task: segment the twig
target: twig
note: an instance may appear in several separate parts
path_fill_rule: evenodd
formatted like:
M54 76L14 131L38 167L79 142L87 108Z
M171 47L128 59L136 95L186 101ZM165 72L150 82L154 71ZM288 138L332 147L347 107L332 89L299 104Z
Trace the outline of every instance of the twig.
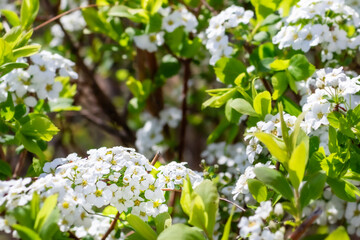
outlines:
M36 31L41 28L47 25L52 22L53 22L66 15L75 11L80 10L87 8L97 7L101 6L105 6L107 5L103 5L91 4L91 5L80 7L76 7L78 8L71 9L60 14L42 23L34 28L33 27L33 31Z
M119 219L120 215L120 214L118 211L115 217L111 223L110 227L109 228L101 239L104 240L108 237L108 236L114 229L118 219Z
M17 163L12 177L15 178L19 176L20 174L26 159L27 154L27 150L23 150L20 155Z
M262 82L264 86L268 92L272 93L272 90L270 85L264 78L260 78L260 79Z
M178 158L179 156L179 161L181 162L183 161L183 157L185 146L186 129L187 123L187 100L188 86L188 82L191 76L191 72L190 65L191 61L192 60L188 59L187 60L183 62L184 68L183 86L182 97L182 117L180 129L180 136L179 151Z
M322 213L322 209L321 208L317 208L314 212L310 214L304 222L288 237L293 240L297 240L300 239L300 238L312 224L321 214Z
M201 3L214 14L218 14L218 13L214 8L210 6L206 0L201 0Z
M221 200L229 203L233 205L239 209L243 211L247 211L246 210L237 204L225 198L220 197L219 200Z
M153 159L152 158L151 165L154 166L158 160L160 156L160 152L157 152Z

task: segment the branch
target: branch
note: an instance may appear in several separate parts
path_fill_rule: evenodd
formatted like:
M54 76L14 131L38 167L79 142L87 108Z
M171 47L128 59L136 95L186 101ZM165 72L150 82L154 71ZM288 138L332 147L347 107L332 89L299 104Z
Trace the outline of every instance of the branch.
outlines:
M319 206L314 212L310 214L304 222L291 234L289 238L293 240L297 240L301 238L301 237L312 224L321 214L322 212L322 210Z
M119 219L120 215L120 214L118 211L115 217L111 223L110 227L109 228L101 239L103 240L107 240L106 239L108 236L114 229L118 219Z
M21 173L21 171L25 162L27 154L27 150L23 150L20 155L17 163L12 177L14 178L18 177Z
M152 158L151 165L154 166L160 157L160 152L157 152L153 159Z
M178 155L180 163L181 162L183 161L183 157L185 146L186 129L187 123L187 118L186 114L187 110L187 100L188 86L188 82L191 76L191 70L190 66L192 60L188 59L187 60L183 62L184 70L183 84L182 99L182 117L180 129L180 136L179 151Z
M242 211L246 211L246 210L237 204L225 198L219 197L219 200L221 200L229 203L233 205Z

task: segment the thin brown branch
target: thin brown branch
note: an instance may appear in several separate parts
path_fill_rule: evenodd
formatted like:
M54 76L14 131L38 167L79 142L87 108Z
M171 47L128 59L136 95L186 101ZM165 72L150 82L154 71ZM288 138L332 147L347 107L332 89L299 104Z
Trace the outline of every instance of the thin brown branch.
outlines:
M23 150L20 154L19 158L17 163L12 177L15 178L19 176L20 176L22 170L26 159L27 154L27 150Z
M157 152L153 159L152 158L151 165L154 166L160 157L160 152Z
M260 78L260 79L263 84L265 88L268 92L272 93L272 89L268 81L263 78Z
M187 102L188 86L188 82L191 76L191 70L190 66L191 62L191 59L187 59L187 60L183 62L184 70L183 84L182 99L182 117L180 129L180 140L178 153L179 161L183 162L183 158L185 146L185 142L187 122Z
M4 150L3 152L3 148L1 144L0 145L0 160L6 161L6 156Z
M114 229L117 222L120 216L120 214L118 211L115 217L111 223L110 227L109 228L106 232L102 238L102 240L105 240Z
M322 213L322 209L321 208L317 208L313 213L311 213L303 223L289 236L289 239L296 240L300 239L301 237L312 224L321 214Z
M41 28L61 18L62 17L75 11L87 8L97 7L102 6L106 6L104 5L91 4L91 5L80 7L76 7L78 8L71 9L60 14L54 17L53 17L37 26L32 30L35 31L36 31Z
M246 210L237 204L225 198L220 197L219 200L227 202L233 205L242 211L246 211Z
M201 0L201 2L208 10L214 14L218 14L218 12L211 6L209 4L206 0Z

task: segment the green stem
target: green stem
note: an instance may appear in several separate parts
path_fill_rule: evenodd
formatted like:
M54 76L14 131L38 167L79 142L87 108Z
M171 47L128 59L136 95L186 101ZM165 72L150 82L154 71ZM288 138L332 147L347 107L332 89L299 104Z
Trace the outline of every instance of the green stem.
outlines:
M249 44L252 40L254 36L258 30L261 26L261 23L263 22L258 22L255 27L252 31L248 39Z

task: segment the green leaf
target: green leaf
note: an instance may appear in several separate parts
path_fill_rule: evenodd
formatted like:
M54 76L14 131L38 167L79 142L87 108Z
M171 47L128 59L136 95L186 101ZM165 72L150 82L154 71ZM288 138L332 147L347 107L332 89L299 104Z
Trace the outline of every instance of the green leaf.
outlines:
M1 11L1 15L5 16L9 23L14 27L20 25L20 20L17 14L14 12L10 10L2 9Z
M254 173L255 173L257 178L271 188L288 200L293 201L294 197L293 192L288 182L284 176L278 171L267 167L259 167L254 169Z
M225 84L234 84L235 79L239 76L238 75L242 73L246 73L246 69L244 65L238 60L234 58L230 58L224 57L222 58L216 62L214 67L215 73L219 80Z
M348 235L346 230L344 226L340 226L327 237L326 238L325 240L340 240L338 239L345 240L350 240L350 237Z
M241 98L236 98L238 99L234 99L231 103L230 106L237 111L242 114L243 114L255 117L259 117L258 113L257 113L251 105L250 103L245 100Z
M311 64L310 64L305 56L301 54L296 54L298 55L294 55L290 60L290 64L288 68L288 70L293 77L294 77L296 81L305 80L310 77L312 76L312 75L315 71L315 67Z
M299 116L302 112L301 108L293 101L290 98L283 96L282 95L280 99L282 103L283 103L285 112L286 112L291 115L295 116Z
M40 236L33 230L25 226L19 225L20 224L16 224L11 226L14 230L16 230L21 238L21 239L26 240L42 240Z
M30 118L30 120L21 126L21 133L25 136L32 137L38 139L40 139L46 141L51 141L53 137L59 130L45 115L39 114L31 113L28 115Z
M226 121L228 120L222 119L219 124L212 132L209 136L207 140L207 144L210 144L214 142L219 138L230 125L230 122Z
M9 93L8 92L7 100L4 102L0 103L1 110L0 111L0 116L6 120L4 121L9 121L14 117L15 113L15 109L14 104L12 99L12 95Z
M277 158L280 162L286 166L289 159L287 153L285 144L282 139L278 138L272 134L268 133L261 132L257 132L257 133L252 134L261 141L267 148L271 154L273 156Z
M34 45L29 45L13 50L13 57L16 59L21 57L25 57L30 56L40 51L41 45L37 44L32 44Z
M157 239L157 235L152 228L141 219L137 216L131 214L127 216L127 220L130 226L139 234L143 237L148 240L155 240Z
M265 91L258 94L257 94L254 100L253 105L256 112L257 113L264 119L267 114L271 113L271 94L267 91Z
M207 231L207 227L209 223L208 221L209 221L208 215L206 211L204 202L203 200L197 193L193 192L191 198L191 204L189 218L188 223L205 231Z
M7 178L12 176L12 172L11 167L9 164L10 163L5 162L5 161L0 159L0 174L4 175L6 179ZM1 145L0 147L1 149Z
M35 221L34 228L37 232L41 232L40 231L46 222L52 220L48 218L52 215L51 214L55 208L56 207L58 195L56 194L55 194L46 198L43 205L38 214Z
M39 9L39 0L24 0L22 1L20 17L20 22L22 27L27 30L31 26L35 19Z
M157 234L159 234L166 229L172 226L172 220L170 214L167 212L163 212L165 213L158 214L155 218L154 220L155 222Z
M122 17L127 18L132 21L136 22L140 22L147 23L148 19L147 18L144 10L142 9L136 9L130 8L126 6L122 5L116 5L118 6L114 6L109 10L108 15L111 16Z
M281 71L285 70L289 67L290 63L290 60L287 59L287 60L276 59L275 61L270 64L270 68L275 71Z
M248 179L247 182L249 190L252 195L257 202L267 201L267 189L265 185L260 181L255 179Z
M54 209L49 215L47 218L40 231L39 234L42 239L53 239L53 237L56 233L60 231L58 224L59 216L60 214L58 209Z
M284 0L286 1L282 1L280 5L280 9L281 7L283 11L282 12L282 16L285 17L289 15L291 7L295 5L299 0Z
M143 9L148 11L152 14L156 13L158 11L162 4L163 0L141 0L141 5Z
M199 231L195 228L190 227L184 224L176 224L166 229L158 236L157 240L167 240L172 239L191 240L205 240L205 239L201 232Z
M292 153L291 157L289 161L288 166L289 177L291 182L294 187L294 188L298 189L300 184L301 183L304 176L305 168L307 163L308 157L308 149L307 151L305 142L302 142L301 144L296 147Z
M275 12L278 8L281 1L277 0L251 0L252 5L254 6L258 23L263 21L267 16Z
M202 108L203 109L205 109L207 107L219 108L225 104L230 99L234 96L237 91L237 89L236 88L232 88L222 94L223 95L214 96L209 99L203 103Z
M327 179L327 183L328 183L335 194L338 197L346 201L353 202L357 201L356 200L356 195L360 196L360 190L355 186L351 183L346 180L328 177Z
M208 235L212 235L214 230L214 228L216 221L216 215L218 210L219 200L219 195L216 186L212 181L208 180L203 180L194 190L202 199L204 204L205 210L207 217L207 223L206 228Z
M301 207L302 209L307 206L310 202L311 200L315 200L321 197L324 190L324 187L326 179L326 174L323 172L318 172L309 178L302 188L300 194L300 201Z
M287 76L285 72L279 72L277 73L271 77L272 84L274 89L274 91L272 95L272 98L275 100L282 96L288 87L288 85Z
M228 121L232 123L238 124L240 119L241 115L238 111L234 110L235 109L231 107L231 105L233 101L233 99L229 99L226 103L225 110L225 116Z
M38 215L40 208L40 197L38 193L34 191L32 199L30 203L31 216L30 214L31 219L35 221L37 215Z
M15 134L16 139L23 145L25 149L37 155L40 159L41 160L45 160L46 157L45 156L43 152L39 146L36 141L35 141L31 138L24 135L23 135L20 131Z
M229 239L229 235L231 230L231 226L232 220L235 210L235 206L233 206L229 217L225 225L223 235L221 239L222 240L227 240Z
M27 68L29 65L27 63L23 63L11 62L12 63L8 63L1 65L0 70L0 76L3 76L10 72L14 69L19 68Z

